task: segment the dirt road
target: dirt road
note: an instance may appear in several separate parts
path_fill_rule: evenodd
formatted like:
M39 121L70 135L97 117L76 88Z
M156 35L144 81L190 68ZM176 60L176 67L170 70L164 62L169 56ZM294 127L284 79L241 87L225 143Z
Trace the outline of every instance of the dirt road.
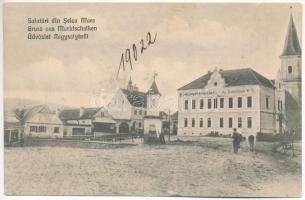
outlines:
M261 143L256 146L260 149L255 153L249 152L247 144L243 143L239 155L232 154L231 140L222 138L206 138L198 142L176 142L170 145L158 146L150 146L142 144L117 148L97 149L88 149L57 147L39 147L5 148L5 194L10 195L107 195L182 196L224 196L228 197L235 196L249 196L253 197L270 196L282 197L286 196L297 197L301 195L301 161L300 150L298 156L292 159L270 151L273 144Z

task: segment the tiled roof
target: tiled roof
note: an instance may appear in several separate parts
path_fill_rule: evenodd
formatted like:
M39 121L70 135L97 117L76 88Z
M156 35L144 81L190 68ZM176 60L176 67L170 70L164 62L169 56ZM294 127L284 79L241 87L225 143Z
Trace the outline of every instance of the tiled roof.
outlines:
M82 117L81 115L81 119L90 119L102 108L85 108Z
M127 98L131 105L137 107L142 107L146 108L147 106L147 95L146 93L134 90L121 89L123 93Z
M86 119L90 119L102 108L78 108L76 109L70 109L62 110L59 115L60 119L65 121L66 120L71 120ZM83 113L80 117L80 109L84 109Z
M289 22L288 29L286 37L285 44L283 52L281 56L297 55L301 55L301 49L298 38L294 22L292 16L290 16L290 20Z
M66 110L62 110L59 115L59 118L62 120L74 120L79 119L80 115L80 109L68 109Z
M221 75L225 82L225 86L227 87L245 85L260 85L271 88L275 88L271 81L255 71L253 69L249 68L245 68L243 69L228 70L218 71ZM178 89L178 90L182 90L199 89L205 88L212 74L211 72L208 73L186 85Z

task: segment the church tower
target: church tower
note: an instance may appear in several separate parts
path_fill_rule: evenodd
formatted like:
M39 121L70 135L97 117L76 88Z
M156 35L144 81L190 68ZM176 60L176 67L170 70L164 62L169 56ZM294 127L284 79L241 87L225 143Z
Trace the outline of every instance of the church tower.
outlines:
M155 76L154 74L154 79L152 84L147 93L147 115L150 116L159 116L160 109L159 106L159 100L161 96L161 93L160 93L155 80Z
M283 86L287 92L289 92L299 105L301 105L301 49L298 38L297 33L292 14L291 13L286 38L283 52L280 57L281 59L281 75L283 83Z

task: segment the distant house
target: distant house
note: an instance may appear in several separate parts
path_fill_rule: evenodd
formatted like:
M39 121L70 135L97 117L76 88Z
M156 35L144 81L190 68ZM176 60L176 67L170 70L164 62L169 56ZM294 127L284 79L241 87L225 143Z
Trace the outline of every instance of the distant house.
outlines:
M19 120L16 117L12 116L5 116L4 123L4 145L10 145L13 143L19 141L22 137L23 139L23 126Z
M81 107L76 109L68 109L60 111L59 117L64 124L64 136L92 136L96 134L98 135L115 132L115 122L110 114L103 107L93 108L85 108Z
M108 112L105 108L101 108L100 112L99 112L95 114L93 119L92 120L92 130L95 137L97 137L105 135L112 134L116 133L116 122L113 118Z
M50 110L48 106L36 106L31 109L27 110L24 119L24 132L25 136L36 137L56 138L60 138L63 137L64 124L63 123L59 118L58 116L58 112Z

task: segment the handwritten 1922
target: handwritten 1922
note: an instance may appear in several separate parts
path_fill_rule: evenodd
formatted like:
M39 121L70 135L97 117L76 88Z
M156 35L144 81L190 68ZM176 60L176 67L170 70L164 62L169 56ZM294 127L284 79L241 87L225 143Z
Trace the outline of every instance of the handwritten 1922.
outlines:
M125 62L129 64L130 69L133 70L132 60L134 60L136 62L138 59L138 53L137 46L134 42L131 49L129 48L126 49L124 53L121 54L120 64L117 72L117 76L116 77L118 78L120 71L121 70L125 71ZM146 36L146 41L143 40L145 39L141 39L139 43L140 43L140 53L142 54L148 47L156 42L157 34L156 32L155 34L153 40L150 32L148 32ZM132 56L131 54L132 51Z

